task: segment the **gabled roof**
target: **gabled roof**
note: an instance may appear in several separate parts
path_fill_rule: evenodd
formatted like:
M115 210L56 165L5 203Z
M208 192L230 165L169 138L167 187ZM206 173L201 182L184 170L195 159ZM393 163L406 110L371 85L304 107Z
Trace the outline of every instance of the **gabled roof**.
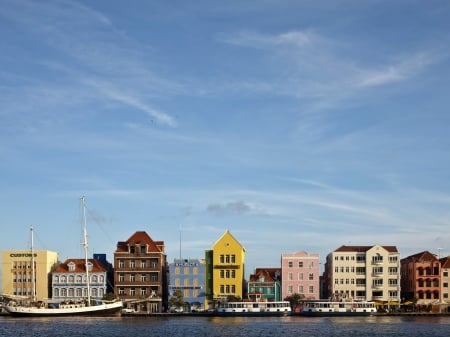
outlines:
M440 259L441 264L441 268L449 269L450 267L450 257L445 257Z
M402 261L413 262L423 262L436 261L438 260L435 254L433 254L428 251L424 251L413 255L411 255L403 259L402 260Z
M258 281L260 276L264 276L266 282L272 282L279 281L281 277L281 268L258 268L255 270L255 274L250 275L250 282L256 282Z
M137 231L126 241L119 241L117 244L117 248L115 252L128 252L128 246L137 244L142 245L147 245L148 249L146 250L149 252L164 252L164 241L155 241L144 231Z
M369 246L350 246L342 245L333 252L366 252L372 248L376 246L377 245ZM395 246L380 246L389 252L396 253L398 253L397 247Z
M79 273L86 272L85 263L85 259L67 259L67 260L57 266L54 272L61 273ZM88 262L92 264L93 267L91 271L93 273L97 273L106 272L106 269L100 261L96 259L88 259ZM75 269L73 270L69 270L69 264L72 264L71 263L75 264Z
M213 248L226 236L230 236L242 249L245 253L245 249L239 241L232 235L228 229L227 229L223 235L213 244Z

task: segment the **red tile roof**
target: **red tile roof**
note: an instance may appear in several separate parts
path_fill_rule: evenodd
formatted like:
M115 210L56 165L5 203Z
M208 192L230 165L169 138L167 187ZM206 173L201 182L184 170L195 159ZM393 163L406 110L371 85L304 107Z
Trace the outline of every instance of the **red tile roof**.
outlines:
M366 252L375 246L347 246L343 245L336 249L334 252ZM393 252L398 253L397 247L395 246L381 246L381 247L390 252Z
M281 275L281 268L258 268L255 270L255 274L250 275L250 282L256 282L258 281L260 276L263 275L265 279L266 282L273 282L280 279Z
M436 255L431 253L428 251L424 251L413 255L411 255L401 260L404 261L417 262L421 262L428 261L426 262L433 261L437 261L437 259Z
M67 259L67 260L60 264L56 267L55 272L60 273L75 273L86 272L85 265L85 259ZM106 272L106 268L102 265L100 261L96 259L88 259L88 260L91 264L92 262L93 268L91 272L95 273ZM69 265L71 262L75 264L75 268L73 271L69 270Z
M143 245L147 245L148 247L147 252L164 252L164 241L155 241L144 231L137 231L126 241L119 241L117 244L117 248L115 252L128 252L128 245L134 245L138 244Z

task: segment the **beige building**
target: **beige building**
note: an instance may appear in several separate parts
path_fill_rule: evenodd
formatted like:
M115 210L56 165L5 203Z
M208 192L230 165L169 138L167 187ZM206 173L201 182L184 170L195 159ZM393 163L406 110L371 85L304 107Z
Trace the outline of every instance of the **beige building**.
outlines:
M50 281L50 273L58 261L58 253L45 250L34 250L34 269L32 266L32 256L30 250L10 250L8 251L2 251L2 294L6 295L25 296L33 296L33 283L32 279L33 269L35 274L35 281L36 299L41 300L46 299L51 297L50 291L51 287Z
M400 254L395 246L385 246L376 245L372 246L342 246L328 254L325 269L325 273L324 278L326 283L328 297L334 300L376 301L380 303L395 305L400 303Z

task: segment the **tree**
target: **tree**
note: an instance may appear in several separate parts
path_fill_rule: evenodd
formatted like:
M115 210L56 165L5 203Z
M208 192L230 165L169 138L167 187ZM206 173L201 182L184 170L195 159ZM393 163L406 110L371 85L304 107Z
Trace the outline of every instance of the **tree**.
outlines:
M183 293L180 289L176 289L173 293L169 300L169 305L171 308L174 307L176 308L183 307L184 303Z
M296 310L295 309L305 297L303 294L301 294L295 293L291 295L286 297L284 300L290 302L290 307L291 305L292 310Z

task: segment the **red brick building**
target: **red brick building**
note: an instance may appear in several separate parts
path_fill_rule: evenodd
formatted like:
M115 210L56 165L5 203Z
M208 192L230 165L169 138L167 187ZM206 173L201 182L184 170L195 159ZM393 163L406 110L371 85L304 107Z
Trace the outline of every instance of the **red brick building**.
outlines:
M118 242L116 250L114 254L114 284L115 294L119 296L124 302L127 308L131 308L137 311L152 312L161 312L166 311L168 299L167 270L166 254L165 254L163 241L155 241L144 231L137 231L128 240Z
M429 251L425 251L407 257L401 260L401 281L402 301L412 301L419 305L426 305L439 302L441 298L441 275L440 268L441 264L436 255L429 252Z

